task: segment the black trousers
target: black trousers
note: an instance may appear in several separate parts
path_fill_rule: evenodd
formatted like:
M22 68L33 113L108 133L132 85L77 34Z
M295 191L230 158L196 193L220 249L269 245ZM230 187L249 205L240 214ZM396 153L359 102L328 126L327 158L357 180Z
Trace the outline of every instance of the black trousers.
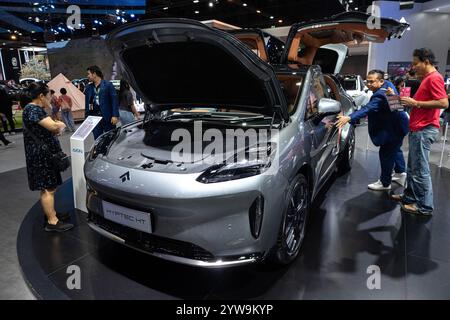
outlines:
M2 141L4 145L7 145L9 142L4 136L2 132L0 130L0 141Z
M1 116L1 120L4 132L7 132L8 130L7 123L9 123L10 128L9 132L14 132L15 130L15 125L14 120L12 116L12 114L5 114L6 119L2 117Z

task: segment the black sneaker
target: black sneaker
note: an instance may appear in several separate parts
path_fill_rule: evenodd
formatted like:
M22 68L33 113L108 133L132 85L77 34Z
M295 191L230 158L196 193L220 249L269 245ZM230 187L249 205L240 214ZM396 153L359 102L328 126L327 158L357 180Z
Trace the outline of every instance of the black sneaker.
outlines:
M73 228L74 226L74 225L69 223L65 223L61 221L58 221L56 225L54 225L47 223L46 224L44 229L48 232L64 232L69 230Z
M67 212L63 212L65 213L57 213L56 215L57 219L61 221L66 222L70 220L70 214ZM44 227L47 223L47 218L44 214Z

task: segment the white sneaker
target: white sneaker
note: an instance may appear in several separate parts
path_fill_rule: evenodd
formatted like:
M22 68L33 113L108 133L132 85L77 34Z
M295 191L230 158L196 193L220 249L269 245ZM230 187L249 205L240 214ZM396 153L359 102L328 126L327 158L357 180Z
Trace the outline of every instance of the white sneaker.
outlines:
M389 190L391 189L391 185L384 187L380 180L379 180L376 182L368 185L368 188L372 190L379 191Z
M405 186L407 176L406 172L402 172L404 173L394 173L392 176L392 181L397 183L402 186Z

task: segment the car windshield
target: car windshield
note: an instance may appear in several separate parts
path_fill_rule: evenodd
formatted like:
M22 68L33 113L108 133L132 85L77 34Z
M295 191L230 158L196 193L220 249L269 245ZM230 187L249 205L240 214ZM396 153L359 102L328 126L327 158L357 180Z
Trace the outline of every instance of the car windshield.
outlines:
M239 124L248 122L255 125L264 124L270 124L273 120L275 124L281 119L274 118L257 113L239 110L235 110L226 106L220 107L191 107L175 106L177 107L162 111L159 118L162 120L171 121L186 121L199 120L199 119L207 121L220 121ZM295 73L280 73L276 75L279 81L285 97L289 114L293 114L297 108L298 100L298 96L301 91L303 84L304 76L293 72Z
M344 89L347 90L357 90L356 79L344 79L343 84Z

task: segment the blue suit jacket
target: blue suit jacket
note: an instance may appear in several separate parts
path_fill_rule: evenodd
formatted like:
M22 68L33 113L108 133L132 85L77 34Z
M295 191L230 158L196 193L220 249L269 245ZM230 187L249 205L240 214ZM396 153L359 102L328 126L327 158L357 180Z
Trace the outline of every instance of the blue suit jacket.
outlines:
M109 123L112 117L119 117L119 113L118 100L115 89L112 83L103 79L100 84L100 88L99 97L100 108L102 115L103 119ZM95 94L95 87L93 82L86 87L85 92L85 117L89 116L89 106L90 102L94 100Z
M367 116L368 118L368 124L369 134L374 145L378 146L393 143L398 143L402 141L404 137L408 132L409 128L409 119L407 115L404 111L396 111L392 112L389 107L385 92L387 91L385 85L375 92L373 94L369 102L359 110L351 114L350 113L351 123L354 124L359 120Z

